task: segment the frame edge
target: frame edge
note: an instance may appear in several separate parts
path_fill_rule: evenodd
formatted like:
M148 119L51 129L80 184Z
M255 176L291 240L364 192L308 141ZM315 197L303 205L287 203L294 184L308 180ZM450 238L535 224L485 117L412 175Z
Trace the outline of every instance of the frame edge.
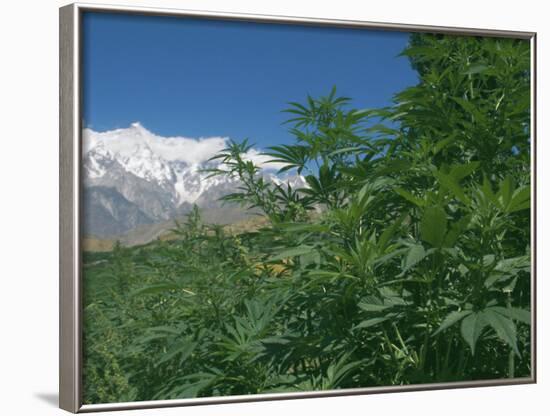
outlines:
M508 38L530 39L537 33L532 31L506 30L453 26L439 26L427 24L392 23L388 22L345 19L337 19L288 15L274 15L224 11L215 11L200 9L183 9L171 7L135 6L101 3L77 2L73 4L83 12L114 13L145 15L187 17L233 21L252 21L260 23L272 23L311 26L321 26L351 28L368 28L379 30L398 31L424 33L440 33L450 35L477 36L484 36Z
M75 35L77 29L77 7L72 4L59 8L59 203L59 352L59 408L74 413L80 409L79 332L79 317L78 276L75 272L78 264L77 244L78 228L75 181L79 177L75 168L74 152L77 145L75 134L78 118L76 114L77 108L75 97L78 76L75 70L75 63L78 40Z
M375 394L398 392L433 391L450 389L531 384L537 384L536 337L536 226L532 227L533 237L532 280L532 363L531 376L523 378L471 381L451 383L430 383L422 385L400 386L388 386L348 390L314 391L303 394L297 393L242 396L210 397L204 400L190 399L120 403L104 403L85 405L82 401L81 341L80 208L80 98L80 54L81 50L80 21L81 14L85 12L98 12L187 17L235 21L254 21L262 23L297 24L336 27L359 27L393 31L434 32L455 35L512 37L531 41L532 55L532 121L533 133L532 202L534 206L532 216L536 225L536 130L537 32L532 32L377 22L253 14L136 6L128 6L78 2L59 7L59 221L59 408L72 413L164 408L212 404L225 404Z
M531 214L531 278L531 376L535 385L538 381L538 361L537 357L538 349L538 327L537 323L538 309L537 281L538 277L538 254L537 249L538 245L537 220L538 207L537 206L538 198L537 189L538 185L537 176L537 162L538 132L537 128L538 112L537 102L538 98L537 90L538 74L538 49L537 34L535 31L530 39L531 57L530 55L531 69L531 101L530 99L531 110L530 118L531 126Z

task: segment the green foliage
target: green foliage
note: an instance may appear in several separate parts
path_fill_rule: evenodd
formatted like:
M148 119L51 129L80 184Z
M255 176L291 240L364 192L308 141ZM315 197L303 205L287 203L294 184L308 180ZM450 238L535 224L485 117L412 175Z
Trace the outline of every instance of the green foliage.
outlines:
M213 175L228 175L239 179L239 190L222 198L262 213L271 223L260 231L231 235L221 227L205 225L196 206L184 224L176 224L177 240L132 248L117 247L110 253L84 255L84 398L86 403L315 390L525 376L531 373L530 340L530 211L529 46L526 41L413 34L410 45L404 52L419 73L419 83L397 94L393 107L368 111L349 108L351 100L332 89L328 96L289 104L287 125L296 138L296 144L274 146L265 152L274 162L286 164L282 171L294 170L304 175L308 186L301 189L264 180L260 168L246 158L250 142L232 142L216 158L224 167L209 171Z

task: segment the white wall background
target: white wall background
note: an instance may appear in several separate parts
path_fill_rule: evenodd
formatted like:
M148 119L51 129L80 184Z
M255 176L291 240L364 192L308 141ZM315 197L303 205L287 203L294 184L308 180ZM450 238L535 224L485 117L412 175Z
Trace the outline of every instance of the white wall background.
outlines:
M0 16L0 177L1 185L0 222L0 413L7 415L57 415L65 413L57 408L58 261L58 7L67 3L57 0L3 1ZM550 147L546 139L550 128L545 115L548 111L550 64L550 27L544 1L472 0L439 1L414 0L390 0L371 2L352 0L327 1L271 0L261 2L250 0L112 0L120 4L327 18L533 31L538 31L538 149L539 171L538 231L539 383L534 385L300 400L134 411L134 415L250 415L315 414L319 415L348 414L470 415L481 414L505 415L544 414L550 397L548 325L550 308L544 304L549 295L546 275L550 270L549 241L545 241L550 225L546 215L549 210L549 193L544 183L550 183L550 166L545 163L550 155Z

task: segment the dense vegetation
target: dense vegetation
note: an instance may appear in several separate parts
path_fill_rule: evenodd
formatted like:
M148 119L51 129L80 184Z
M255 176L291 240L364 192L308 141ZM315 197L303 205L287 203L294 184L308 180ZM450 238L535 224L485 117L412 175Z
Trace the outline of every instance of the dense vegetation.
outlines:
M418 84L397 94L390 109L353 110L351 100L332 91L328 96L290 104L288 125L297 143L272 147L266 153L306 177L308 187L301 190L263 180L259 168L244 157L249 142L232 142L217 158L225 163L211 175L234 175L242 180L239 192L224 197L228 203L240 203L266 215L269 226L235 235L222 227L202 224L197 208L176 229L177 239L131 248L117 247L110 253L85 253L84 400L89 403L315 390L528 376L531 372L530 337L530 114L529 45L527 41L426 35L413 35L405 53L418 73Z

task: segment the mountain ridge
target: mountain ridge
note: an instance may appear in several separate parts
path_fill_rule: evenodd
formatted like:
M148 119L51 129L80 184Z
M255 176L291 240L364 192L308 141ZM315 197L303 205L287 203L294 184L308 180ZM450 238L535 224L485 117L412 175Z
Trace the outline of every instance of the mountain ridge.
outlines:
M139 123L133 123L129 127L102 132L86 128L83 132L84 235L100 238L118 238L140 228L147 228L154 224L163 223L182 216L192 208L193 204L210 211L211 221L223 224L230 218L237 221L249 215L243 207L237 213L235 207L223 206L219 200L224 195L236 191L240 183L237 178L226 176L210 177L204 169L219 168L223 163L209 160L227 146L229 138L225 137L215 137L195 139L183 137L165 137L154 134ZM262 168L262 174L268 180L278 183L287 182L296 187L303 187L307 184L302 176L290 173L279 175L275 172L283 165L278 163L268 164L268 158L257 149L251 149L244 157ZM215 211L219 218L213 216Z

